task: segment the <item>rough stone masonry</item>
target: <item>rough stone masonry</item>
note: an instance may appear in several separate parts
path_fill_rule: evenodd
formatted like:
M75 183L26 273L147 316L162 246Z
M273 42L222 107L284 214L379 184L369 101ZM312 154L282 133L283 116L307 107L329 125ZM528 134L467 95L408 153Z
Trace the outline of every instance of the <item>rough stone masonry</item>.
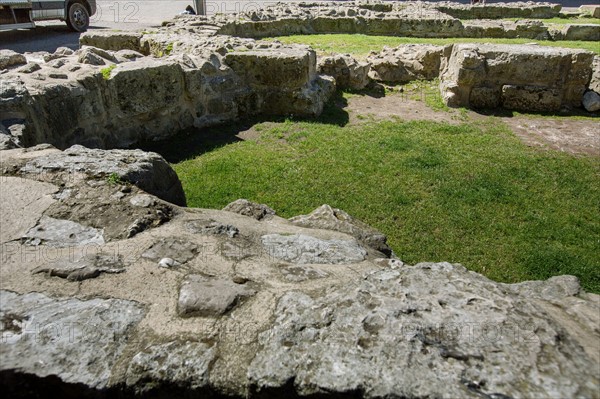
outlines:
M282 5L248 15L180 18L153 33L92 33L82 36L83 48L75 52L64 48L43 56L44 62L2 51L0 99L0 207L0 387L9 397L226 397L339 396L423 398L596 398L599 391L600 296L584 292L573 275L515 284L496 283L455 263L405 264L395 256L384 235L341 210L324 205L309 214L283 220L271 207L241 199L220 210L185 208L185 196L175 173L161 155L134 150L88 149L135 146L139 141L165 138L188 126L202 127L256 114L318 114L337 83L360 86L369 80L440 79L442 92L450 105L536 108L535 95L549 108L578 106L584 90L593 94L598 82L597 58L587 52L534 47L456 45L442 48L405 47L370 56L371 67L344 56L319 64L320 71L336 76L319 75L314 51L304 46L286 46L226 35L261 37L277 32L392 32L430 32L434 35L460 35L469 30L449 13L459 13L463 6L445 5L450 11L418 5L426 18L418 22L414 3L352 3L318 5ZM530 4L519 11L513 5L488 9L554 16L557 6ZM546 34L552 30L528 23L522 31ZM533 83L514 65L531 63Z

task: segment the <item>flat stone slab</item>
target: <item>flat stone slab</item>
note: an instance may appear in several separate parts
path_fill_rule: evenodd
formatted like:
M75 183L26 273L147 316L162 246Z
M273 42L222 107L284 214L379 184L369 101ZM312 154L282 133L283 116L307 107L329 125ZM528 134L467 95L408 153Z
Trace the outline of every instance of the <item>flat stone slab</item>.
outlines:
M197 234L207 235L224 236L231 238L236 237L239 233L239 229L232 225L228 224L223 224L213 220L198 219L194 220L191 220L185 223L185 228L192 233Z
M42 216L37 224L23 235L21 239L24 244L33 246L44 245L56 247L81 246L91 244L96 245L100 245L104 244L103 231L92 227L84 226L78 223L67 220L56 219L51 217Z
M19 239L26 234L28 230L35 226L42 214L54 201L50 195L58 191L58 187L51 184L16 177L0 176L0 243Z
M261 240L266 253L270 256L289 262L299 264L330 264L353 263L360 262L365 259L367 253L355 240L338 240L340 239L327 240L319 239L311 236L300 234L291 235L269 234L261 236Z
M144 308L136 302L117 299L95 299L84 301L75 298L63 299L54 299L39 293L32 293L21 295L3 289L0 293L0 313L2 340L0 344L0 370L17 369L24 373L30 373L39 376L56 376L66 383L83 384L96 389L107 387L112 368L128 343L128 333L145 316Z
M275 211L271 208L266 205L262 204L258 204L244 199L239 199L225 206L222 210L240 214L246 216L252 217L259 220L275 215Z
M199 389L208 385L210 368L218 353L216 345L199 342L182 342L174 341L168 343L149 346L134 356L128 367L126 375L126 385L131 386L136 386L138 390L144 391L146 385L150 389L158 382L169 385L176 384L191 390Z
M238 284L226 279L205 277L200 275L188 275L182 284L179 294L178 307L178 312L181 317L202 316L218 316L224 314L238 304L241 300L254 295L256 291L243 284Z
M570 276L559 277L552 281L523 286L495 283L458 265L438 263L373 272L352 284L319 294L290 291L282 296L275 312L274 326L259 335L261 348L248 369L248 375L254 386L273 392L283 392L291 380L299 396L359 392L361 397L451 398L594 397L600 384L595 361L581 346L577 334L567 334L564 323L568 321L555 313L556 318L548 317L547 308L539 301L543 299L559 302L579 289Z
M324 204L309 214L296 216L289 219L292 224L299 226L318 229L333 230L352 235L363 244L383 253L389 257L393 252L387 243L387 237L383 234L360 220L354 218L343 210Z
M103 273L113 274L125 272L125 266L121 255L106 255L98 254L96 255L87 255L76 261L68 259L55 262L48 265L38 267L32 271L33 274L42 273L46 273L51 276L56 276L61 278L65 278L70 281L80 281L97 277Z
M327 277L329 274L316 268L305 265L284 265L286 266L281 266L279 270L287 281L296 282L302 282L304 281L318 279Z
M22 167L20 172L24 174L44 174L59 173L73 176L78 173L99 179L106 179L115 178L135 185L145 191L171 203L185 206L185 196L179 180L175 172L161 156L155 153L138 150L112 150L90 149L77 144L61 152L57 152L31 160Z

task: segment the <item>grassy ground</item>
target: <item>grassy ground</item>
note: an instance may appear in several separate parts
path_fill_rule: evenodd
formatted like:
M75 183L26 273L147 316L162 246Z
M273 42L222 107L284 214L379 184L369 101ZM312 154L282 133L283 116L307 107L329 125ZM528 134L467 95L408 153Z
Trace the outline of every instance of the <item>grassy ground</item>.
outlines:
M366 58L370 51L380 52L384 46L394 47L403 44L408 44L412 43L419 44L435 44L442 45L454 43L483 43L506 44L514 44L537 43L541 45L582 49L592 51L600 55L600 43L587 41L556 41L558 42L527 39L496 39L456 38L442 39L420 38L397 37L385 36L372 36L352 34L332 34L328 35L299 35L280 37L275 38L283 43L290 44L294 43L307 44L314 48L319 54L338 53L348 53L358 58Z
M445 261L458 262L493 279L506 282L548 278L553 275L572 274L578 276L587 290L600 293L600 183L600 165L597 158L571 156L556 152L533 149L523 145L497 118L455 126L424 121L414 122L372 122L354 126L344 125L344 115L331 107L319 121L284 121L259 123L252 128L258 132L255 140L218 143L197 152L192 152L194 137L181 137L170 144L174 154L189 158L173 165L184 185L189 206L219 208L240 197L271 205L283 217L307 213L324 203L343 209L386 233L391 245L402 260L413 264L422 261ZM221 127L205 134L224 134ZM180 148L187 148L190 152L182 154ZM206 149L212 150L199 156Z

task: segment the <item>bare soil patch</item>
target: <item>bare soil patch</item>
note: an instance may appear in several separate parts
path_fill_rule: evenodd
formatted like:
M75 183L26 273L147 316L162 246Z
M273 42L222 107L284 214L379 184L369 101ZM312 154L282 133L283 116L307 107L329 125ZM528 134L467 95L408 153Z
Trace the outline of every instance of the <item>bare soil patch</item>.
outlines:
M600 118L576 119L566 116L542 116L520 115L518 116L499 116L500 120L508 125L511 129L525 144L575 154L583 154L600 156ZM351 97L345 110L350 114L350 124L362 123L366 120L382 120L398 118L405 121L420 120L427 120L455 124L487 118L489 117L473 111L462 111L453 109L446 111L437 111L432 109L423 101L413 99L401 94L393 94L378 98L365 95Z

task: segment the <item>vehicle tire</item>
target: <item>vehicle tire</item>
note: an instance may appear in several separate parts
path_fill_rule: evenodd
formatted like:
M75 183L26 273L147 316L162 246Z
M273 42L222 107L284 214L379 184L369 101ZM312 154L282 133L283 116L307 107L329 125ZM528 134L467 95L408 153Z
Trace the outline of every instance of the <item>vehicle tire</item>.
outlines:
M90 19L89 14L86 8L83 4L75 2L70 5L69 8L66 21L69 28L74 31L79 32L83 32L87 30L89 26Z

